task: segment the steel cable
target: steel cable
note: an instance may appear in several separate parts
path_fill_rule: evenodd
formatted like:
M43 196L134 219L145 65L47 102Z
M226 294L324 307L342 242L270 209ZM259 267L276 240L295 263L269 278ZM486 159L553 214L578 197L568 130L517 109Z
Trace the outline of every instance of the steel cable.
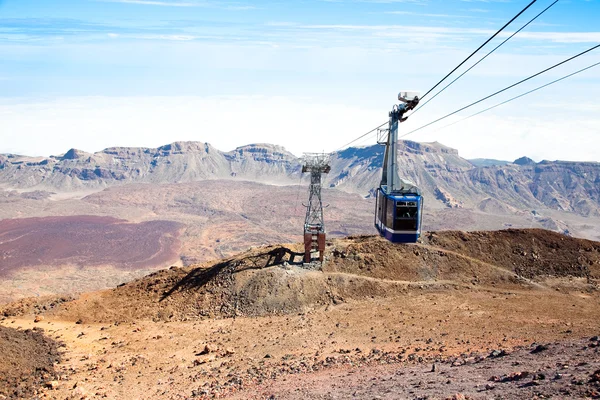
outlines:
M474 102L457 110L420 127L409 132L399 137L404 137L415 132L416 132L455 114L482 102L488 99L506 91L540 75L566 63L583 55L600 47L600 44L582 52L563 61L541 71L517 82L507 87Z
M505 104L539 90L556 83L575 75L585 71L594 67L600 65L600 62L599 62L579 70L555 80L531 90L528 91L512 98L480 111L471 115L460 120L447 125L435 131L436 132L458 123L466 120L490 110Z
M525 11L534 4L538 0L532 0L529 4L510 20L492 36L481 45L456 67L426 93L419 99L422 99L433 90L459 68L482 48L488 43L492 40ZM384 125L388 123L388 120L378 126L363 134L357 138L349 142L330 153L336 152L342 149L347 147L370 134L380 128Z
M509 25L530 7L538 0L533 0L529 4L510 20L492 36L481 45L464 60L456 67L428 91L419 99L422 99L425 97L445 80L473 56L482 48L499 34Z
M432 97L412 112L411 116L413 115L422 108L434 99L463 76L484 60L518 33L524 29L558 2L560 0L555 0L555 1L539 13L519 29L502 42L474 64L462 73L456 78L438 92Z

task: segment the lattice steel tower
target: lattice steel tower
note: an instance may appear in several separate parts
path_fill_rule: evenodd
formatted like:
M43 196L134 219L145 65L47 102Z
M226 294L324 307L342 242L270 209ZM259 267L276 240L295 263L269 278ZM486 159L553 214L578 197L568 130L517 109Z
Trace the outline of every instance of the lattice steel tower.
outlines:
M305 251L304 262L309 263L312 259L311 254L313 250L318 250L319 254L319 261L323 262L326 235L323 214L323 207L321 193L321 175L330 171L330 159L328 154L320 153L305 153L302 173L310 172L311 176L311 181L309 189L309 198L304 227L304 237Z

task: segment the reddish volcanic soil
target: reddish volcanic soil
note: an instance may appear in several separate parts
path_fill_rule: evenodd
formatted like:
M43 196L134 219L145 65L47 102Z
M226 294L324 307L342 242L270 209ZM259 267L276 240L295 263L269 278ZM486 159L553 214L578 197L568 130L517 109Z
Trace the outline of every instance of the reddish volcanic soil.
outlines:
M56 217L13 219L0 220L0 275L6 275L23 267L42 265L51 266L67 265L86 266L110 265L124 269L134 269L164 265L177 257L180 244L178 238L181 224L170 221L150 221L136 224L110 217L90 216L70 216L66 217Z

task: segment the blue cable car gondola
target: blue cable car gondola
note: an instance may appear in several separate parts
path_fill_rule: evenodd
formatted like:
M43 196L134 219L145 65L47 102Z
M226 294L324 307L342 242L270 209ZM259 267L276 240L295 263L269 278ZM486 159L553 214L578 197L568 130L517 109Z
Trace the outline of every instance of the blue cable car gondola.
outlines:
M397 171L396 154L396 149L398 137L398 123L405 121L404 113L412 109L417 105L419 100L417 96L409 93L400 93L398 97L402 104L395 106L389 114L390 118L387 140L379 143L386 145L383 165L382 180L377 191L375 217L375 226L381 236L394 243L414 243L419 239L421 232L421 226L423 210L423 199L419 188L411 182L400 178ZM409 96L413 99L408 100Z

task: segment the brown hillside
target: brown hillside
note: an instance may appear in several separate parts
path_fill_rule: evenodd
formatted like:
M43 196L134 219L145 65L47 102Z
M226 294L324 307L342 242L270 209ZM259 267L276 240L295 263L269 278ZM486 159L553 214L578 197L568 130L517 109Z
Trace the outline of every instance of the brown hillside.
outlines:
M373 235L334 240L329 244L322 270L307 269L300 264L299 246L275 246L258 248L217 263L160 271L111 290L87 294L74 301L52 303L51 313L65 319L104 322L144 319L157 320L183 320L213 317L253 316L299 312L317 307L346 301L395 296L416 289L481 288L487 290L509 289L514 290L538 289L545 290L552 286L578 285L582 288L593 288L600 276L600 243L573 238L543 230L508 230L495 232L439 232L426 234L422 243L414 245L395 245ZM5 315L22 314L39 303L25 300L5 307ZM558 283L557 278L567 278Z

